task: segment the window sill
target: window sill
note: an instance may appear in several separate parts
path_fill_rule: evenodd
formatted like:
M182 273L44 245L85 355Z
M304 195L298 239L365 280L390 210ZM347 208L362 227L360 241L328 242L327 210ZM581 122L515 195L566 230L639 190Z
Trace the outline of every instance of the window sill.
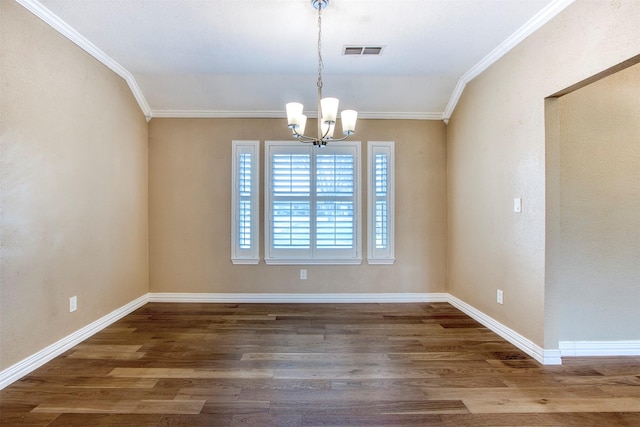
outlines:
M246 258L234 258L236 259L231 259L232 264L245 265L255 265L259 264L260 260L259 258L255 258L250 259Z
M265 263L268 265L358 265L362 264L362 258L337 259L333 259L327 258L326 259L318 258L313 259L307 258L265 258Z
M391 265L395 263L395 258L375 259L369 258L367 261L368 264L373 265Z

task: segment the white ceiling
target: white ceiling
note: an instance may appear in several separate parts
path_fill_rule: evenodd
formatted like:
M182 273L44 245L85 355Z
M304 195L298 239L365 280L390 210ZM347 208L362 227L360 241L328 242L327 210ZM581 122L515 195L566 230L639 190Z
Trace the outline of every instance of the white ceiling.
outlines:
M317 67L317 12L308 0L17 0L127 79L147 117L172 116L197 116L284 117L284 103L296 100L315 110ZM331 0L322 18L324 72L324 95L340 97L342 108L357 109L362 117L445 119L449 117L465 84L510 49L574 0ZM381 45L385 47L382 56L365 57L343 56L344 45Z

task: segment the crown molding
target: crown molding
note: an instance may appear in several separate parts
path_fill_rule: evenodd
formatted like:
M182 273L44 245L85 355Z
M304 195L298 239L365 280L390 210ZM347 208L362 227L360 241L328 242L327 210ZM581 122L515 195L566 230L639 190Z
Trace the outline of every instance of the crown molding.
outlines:
M280 111L261 111L205 110L151 110L150 114L150 118L286 118L286 113L284 109ZM443 120L443 113L439 112L359 112L358 119L380 119L403 120ZM312 112L308 118L317 118L317 113Z
M544 25L576 0L554 0L528 21L519 29L487 55L460 78L443 113L443 121L448 122L467 84L497 61L526 38Z
M218 110L151 110L151 118L287 118L284 109L281 111L262 111Z
M402 120L433 120L438 121L443 120L443 113L441 112L370 112L363 112L359 114L359 118L366 119L379 119Z
M465 76L461 77L456 85L443 114L443 119L448 125L449 119L450 119L461 96L466 86Z
M151 117L151 110L144 96L135 79L131 73L118 63L98 48L92 43L48 9L35 0L15 0L32 13L78 46L121 77L126 81L140 108L148 121Z

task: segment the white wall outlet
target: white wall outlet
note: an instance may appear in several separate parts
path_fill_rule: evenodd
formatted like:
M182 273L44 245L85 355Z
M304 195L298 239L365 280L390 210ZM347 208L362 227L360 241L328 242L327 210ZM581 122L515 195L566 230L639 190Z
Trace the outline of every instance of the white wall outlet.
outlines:
M301 269L300 272L300 279L302 280L306 280L307 278L307 270L305 269Z
M77 310L77 296L74 296L69 298L69 312L73 312Z
M503 304L503 291L499 289L497 291L497 303L499 304Z
M513 208L515 213L521 213L522 211L522 198L514 198L514 208Z

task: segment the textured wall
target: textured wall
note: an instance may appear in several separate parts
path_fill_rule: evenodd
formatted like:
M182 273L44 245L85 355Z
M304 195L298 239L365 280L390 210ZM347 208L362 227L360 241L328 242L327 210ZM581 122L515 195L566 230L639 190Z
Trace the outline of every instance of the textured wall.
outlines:
M147 124L125 82L82 50L13 1L0 0L0 74L1 78L0 117L1 153L0 162L0 369L4 369L148 292ZM78 296L78 311L69 314L69 296Z
M640 1L577 1L495 63L483 73L467 85L447 129L448 176L448 288L450 293L475 307L541 346L557 348L557 342L545 343L545 330L556 329L558 320L555 314L544 316L547 304L557 306L558 301L545 302L546 253L549 240L546 235L545 140L545 98L640 53ZM513 213L513 199L517 197L523 197L523 213ZM504 289L504 305L496 304L496 289Z
M560 224L559 272L560 296L559 341L640 340L640 65L636 65L569 94L559 99L560 125Z
M360 120L355 140L362 140L362 153L366 156L366 140L394 140L396 144L396 262L393 266L363 264L359 266L307 266L308 280L299 280L299 266L232 265L230 259L231 141L235 139L264 140L290 140L290 134L283 119L152 119L149 132L150 284L151 292L318 293L437 292L445 292L446 244L445 126L442 122L428 121ZM363 205L366 200L366 168L363 168Z

